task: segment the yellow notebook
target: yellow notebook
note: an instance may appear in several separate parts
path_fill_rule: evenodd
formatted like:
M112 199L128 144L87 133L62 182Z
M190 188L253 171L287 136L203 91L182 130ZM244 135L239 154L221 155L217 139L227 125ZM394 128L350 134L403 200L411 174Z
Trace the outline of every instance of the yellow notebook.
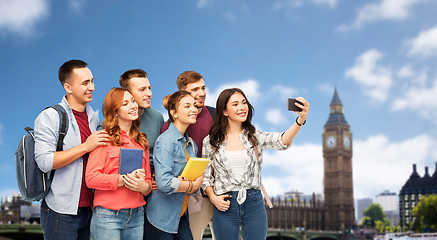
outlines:
M190 180L193 181L198 177L202 175L203 175L204 172L209 162L209 160L205 158L190 158L190 159L187 163L181 175L181 176Z

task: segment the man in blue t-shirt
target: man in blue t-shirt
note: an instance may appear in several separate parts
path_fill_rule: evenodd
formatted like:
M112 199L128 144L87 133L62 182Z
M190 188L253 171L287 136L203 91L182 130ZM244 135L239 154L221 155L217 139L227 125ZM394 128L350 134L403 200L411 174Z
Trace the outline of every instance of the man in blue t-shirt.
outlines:
M152 176L152 190L156 190L157 188L154 178L153 153L154 144L160 133L161 128L164 122L161 112L151 107L151 102L152 92L150 83L147 77L147 73L141 69L132 69L123 73L120 78L120 86L130 92L139 106L139 113L141 121L140 127L140 131L146 133L149 144L149 152ZM144 235L143 239L146 240L151 239L150 230L151 226L145 214L144 225ZM147 202L147 195L146 197L145 196Z

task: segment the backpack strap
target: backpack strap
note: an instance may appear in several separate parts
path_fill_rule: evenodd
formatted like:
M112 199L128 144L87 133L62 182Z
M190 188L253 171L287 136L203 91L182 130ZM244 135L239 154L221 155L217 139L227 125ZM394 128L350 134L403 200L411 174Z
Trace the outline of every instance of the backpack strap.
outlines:
M60 121L59 122L59 135L57 144L56 151L62 151L63 149L63 141L66 135L68 128L68 119L67 114L64 108L60 104L56 104L45 108L44 110L48 108L52 108L56 110L58 113ZM55 169L52 169L50 175L50 180L53 180L55 172Z

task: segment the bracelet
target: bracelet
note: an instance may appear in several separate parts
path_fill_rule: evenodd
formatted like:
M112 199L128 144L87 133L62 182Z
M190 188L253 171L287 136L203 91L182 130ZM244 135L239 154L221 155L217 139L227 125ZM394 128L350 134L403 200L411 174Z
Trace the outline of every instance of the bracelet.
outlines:
M296 123L298 126L302 126L305 125L306 121L306 118L304 122L305 123L299 124L298 120L299 117L299 115L296 119Z
M189 185L188 186L185 193L188 193L190 186L190 182L188 182Z
M190 179L190 189L189 193L191 193L194 187L194 185L192 181Z
M186 193L187 193L191 192L193 188L193 184L191 180L187 180L190 182L188 182L189 184L188 189L187 187Z

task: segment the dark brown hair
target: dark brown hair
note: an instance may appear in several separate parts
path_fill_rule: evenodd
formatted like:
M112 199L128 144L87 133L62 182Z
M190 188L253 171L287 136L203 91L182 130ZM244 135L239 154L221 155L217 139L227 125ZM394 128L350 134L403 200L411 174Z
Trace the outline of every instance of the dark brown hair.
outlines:
M164 108L168 111L169 121L172 122L174 121L173 117L170 112L172 110L176 111L180 101L182 98L188 95L191 96L191 95L189 92L185 91L181 90L183 91L176 91L175 93L171 94L168 95L163 98L163 104Z
M129 85L131 77L132 78L147 78L147 74L144 70L140 69L131 69L133 70L129 70L123 73L120 77L119 84L120 82L120 87L129 91L130 91Z
M204 78L203 77L201 74L194 71L186 71L180 74L179 75L177 79L177 86L179 90L185 90L186 86L191 83L195 83Z
M103 126L107 132L110 136L110 141L113 146L121 146L125 144L121 139L120 127L118 125L118 121L116 116L116 112L122 105L124 95L127 90L120 88L112 88L106 95L103 104L102 108L104 119ZM139 144L146 150L148 150L149 145L146 134L139 131L139 126L141 122L139 117L133 121L130 130L129 135L133 140Z
M70 60L66 62L59 68L58 75L59 79L63 87L68 78L69 78L72 72L75 68L83 68L87 67L87 63L81 60Z
M213 124L209 132L210 136L210 143L214 149L218 149L221 143L225 140L228 127L228 118L222 113L227 109L227 105L231 96L236 93L240 93L246 100L248 107L247 119L242 123L243 130L248 132L249 140L253 147L256 143L255 128L251 123L252 118L254 113L254 109L247 98L242 90L238 88L230 88L222 91L219 96L216 103L216 113L214 117Z

